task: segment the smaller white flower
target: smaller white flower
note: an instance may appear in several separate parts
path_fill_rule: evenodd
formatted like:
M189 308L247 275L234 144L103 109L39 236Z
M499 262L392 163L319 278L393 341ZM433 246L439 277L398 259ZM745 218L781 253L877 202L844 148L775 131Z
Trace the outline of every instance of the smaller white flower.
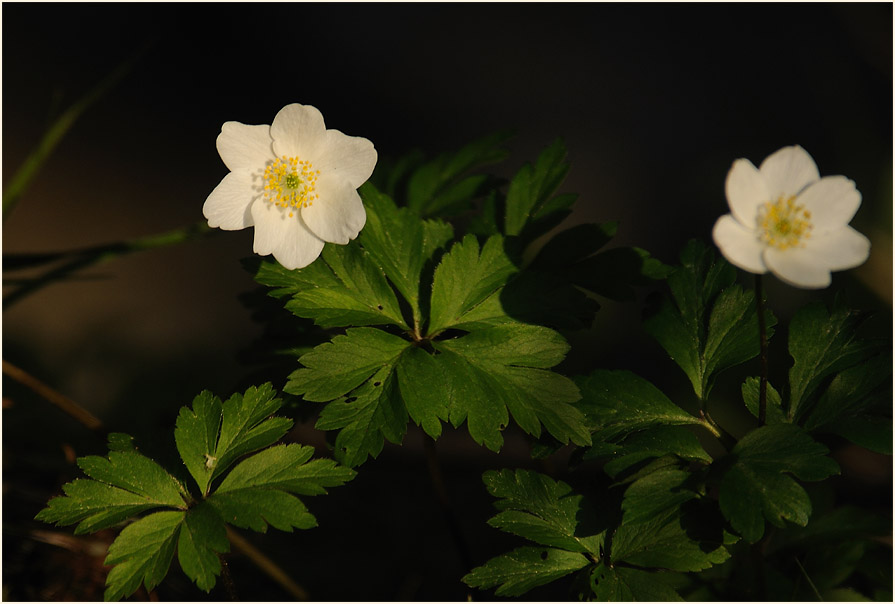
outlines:
M357 190L370 176L377 161L377 154L371 142L365 138L348 136L337 130L326 130L321 113L314 106L291 104L279 111L270 126L225 122L217 139L217 150L230 171L207 198L202 211L210 226L232 231L254 226L254 251L261 255L272 254L280 264L289 269L303 268L315 260L326 242L345 244L356 237L366 222L366 213Z
M790 146L779 150L766 158L758 169L747 159L738 159L733 164L726 179L726 194L731 213L718 218L713 230L713 238L725 258L733 264L751 273L762 274L769 271L786 283L800 288L825 288L831 283L831 271L845 270L862 264L869 257L870 243L866 237L848 225L861 204L861 195L852 181L843 176L820 177L815 163L809 154L799 146Z

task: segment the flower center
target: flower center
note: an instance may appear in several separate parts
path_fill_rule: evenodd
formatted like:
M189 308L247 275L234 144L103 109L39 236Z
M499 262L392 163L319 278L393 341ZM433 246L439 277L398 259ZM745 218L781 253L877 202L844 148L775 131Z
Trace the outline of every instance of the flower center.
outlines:
M278 207L289 210L289 217L294 215L293 209L311 206L319 197L316 193L316 182L320 174L320 170L314 170L312 164L306 160L301 160L297 157L290 157L282 156L269 163L265 168L263 175L263 187L265 199Z
M797 204L795 196L785 197L781 196L776 202L765 202L758 210L759 239L768 246L783 250L793 247L803 247L805 239L809 238L813 227L810 221L811 213L805 209L804 205Z

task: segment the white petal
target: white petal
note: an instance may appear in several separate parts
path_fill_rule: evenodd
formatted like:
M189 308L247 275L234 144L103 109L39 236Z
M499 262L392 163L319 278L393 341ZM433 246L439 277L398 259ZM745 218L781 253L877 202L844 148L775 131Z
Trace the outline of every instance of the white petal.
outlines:
M765 247L759 240L755 232L742 226L730 213L718 219L713 229L713 239L723 255L728 261L738 267L751 273L760 274L768 272L761 255Z
M808 289L817 289L824 288L830 285L831 279L830 271L820 256L813 254L805 248L792 248L785 250L768 247L764 253L765 263L774 275L783 281L793 286Z
M838 229L849 223L860 206L861 200L861 194L855 187L855 183L844 176L831 176L823 178L807 187L798 197L798 203L803 204L807 210L811 212L811 220L815 234L821 234Z
M377 159L377 153L371 141L362 137L348 136L337 130L327 130L325 144L318 150L314 160L314 167L324 173L345 180L356 188L368 180L374 169Z
M287 216L278 208L272 204L262 199L259 199L251 205L251 213L255 224L255 228L253 248L254 252L260 255L269 255L280 246L287 230L286 221Z
M780 196L790 196L798 194L806 186L820 178L816 164L809 154L800 146L791 146L780 149L766 158L762 163L759 169L765 181L768 192L775 202Z
M763 177L751 162L745 159L738 159L733 164L727 176L725 188L729 206L735 218L745 227L752 228L756 226L759 206L770 199Z
M247 169L228 173L207 198L203 207L203 214L208 220L209 227L227 230L239 230L255 224L250 210L253 200L260 194L253 189L252 175Z
M324 243L309 230L296 211L290 218L288 210L282 210L267 202L260 200L252 205L252 213L255 223L254 251L261 255L273 254L277 261L287 269L303 268L315 260L322 250Z
M230 121L223 124L221 132L217 138L216 145L219 153L226 166L232 171L243 169L261 169L267 161L274 157L271 145L270 127L266 125L247 125L237 122Z
M835 271L849 269L863 264L869 256L870 250L870 241L862 234L851 227L846 226L818 237L813 234L806 242L805 250L816 256L831 270Z
M301 215L310 230L322 240L339 244L346 244L356 237L365 224L366 214L361 199L353 185L343 180L332 177L324 171L317 183L317 191L319 199L314 200L313 204L301 209Z
M326 130L322 114L314 106L297 104L289 104L279 111L274 119L270 129L270 133L273 140L273 149L277 157L285 156L314 161L325 143Z

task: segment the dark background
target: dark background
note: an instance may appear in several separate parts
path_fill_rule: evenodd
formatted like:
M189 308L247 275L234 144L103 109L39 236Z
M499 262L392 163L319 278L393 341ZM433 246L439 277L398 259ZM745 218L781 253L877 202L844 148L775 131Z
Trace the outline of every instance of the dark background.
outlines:
M86 112L63 140L3 227L3 254L74 249L166 231L201 220L202 202L226 173L213 144L223 122L268 123L282 106L295 101L319 107L329 127L372 140L381 157L397 157L415 148L434 155L505 127L516 130L510 158L495 170L507 178L559 135L565 138L573 168L562 190L581 194L575 213L566 223L620 220L616 244L639 245L670 264L689 237L710 238L712 224L727 209L722 185L732 160L744 156L756 164L783 145L800 144L814 156L822 175L844 174L856 181L865 201L852 224L872 239L871 259L858 270L835 274L832 289L808 294L767 279L770 303L782 320L809 300L845 288L853 307L889 311L892 297L892 4L205 4L3 4L3 181L5 186L55 117L128 57L145 48L130 74ZM79 278L49 286L3 311L3 356L91 410L112 428L135 434L143 447L162 458L174 452L170 430L178 409L205 387L225 396L251 382L258 370L247 352L263 331L239 297L256 288L238 260L251 254L250 229L115 260L84 271ZM455 581L462 572L428 484L420 433L412 428L403 448L390 447L349 485L308 503L322 527L296 535L270 534L258 542L316 599L461 599L467 592ZM65 454L103 453L103 441L28 392L4 380L4 599L93 598L90 575L66 559L74 546L47 545L29 531L49 528L29 521L50 496L77 473ZM516 434L499 457L476 447L463 432L449 431L438 446L476 565L515 544L483 524L492 510L478 478L486 467L530 465L526 445ZM685 392L683 379L639 329L640 306L605 303L592 331L567 335L576 346L577 366L634 368L669 390ZM861 491L884 508L891 505L891 465L862 455L853 471ZM244 599L278 599L286 596L237 556L233 569ZM194 598L197 592L176 575L159 593L170 599ZM293 435L298 441L325 447L311 420ZM563 597L563 592L541 591L532 597Z

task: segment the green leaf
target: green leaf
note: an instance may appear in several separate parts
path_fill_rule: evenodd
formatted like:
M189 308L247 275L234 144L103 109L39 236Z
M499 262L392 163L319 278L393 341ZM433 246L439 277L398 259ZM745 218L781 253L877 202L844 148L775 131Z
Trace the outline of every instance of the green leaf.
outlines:
M759 351L758 324L753 291L744 291L733 283L737 274L733 267L700 242L692 239L680 254L681 266L667 278L674 304L665 299L656 312L644 320L644 327L659 343L688 376L698 397L703 401L707 398L717 373L755 357ZM771 338L776 320L770 312L766 310L765 318L767 338Z
M884 537L892 533L892 519L879 516L865 509L854 506L842 506L821 514L814 514L806 526L789 526L783 531L776 532L765 548L767 555L782 549L804 550L826 547L833 543L861 538Z
M332 400L348 393L366 381L375 373L384 368L391 368L404 349L411 345L408 341L375 328L363 327L348 329L345 334L334 337L331 342L321 344L298 360L305 366L292 373L284 391L300 396L310 401L323 402Z
M394 292L389 286L382 271L369 254L356 243L346 245L325 245L321 258L327 264L333 275L295 293L285 307L298 316L311 319L318 325L325 328L358 325L394 324L400 327L407 328ZM314 264L322 262L318 259Z
M766 415L766 423L770 424L789 423L783 412L781 394L769 383L767 384ZM758 417L759 413L759 400L760 378L756 377L751 377L746 379L741 389L743 399L746 407L753 416Z
M355 472L328 459L318 459L309 461L315 451L312 447L293 444L275 446L256 454L241 462L229 473L220 486L207 500L208 504L214 507L226 521L239 527L266 533L268 524L278 529L291 532L293 527L301 529L311 528L317 525L315 518L294 494L309 495L325 494L327 487L340 486L354 477Z
M695 434L684 426L658 426L628 435L621 443L602 443L589 449L584 455L584 459L611 456L611 460L606 463L603 468L608 475L614 478L646 460L670 455L674 455L689 461L699 461L711 463L712 459L701 446Z
M244 395L235 394L224 403L207 391L203 392L194 399L192 409L183 406L178 417L175 432L175 439L181 458L203 494L207 494L212 480L223 473L239 457L272 444L286 434L293 424L288 418L269 417L283 404L276 396L270 383L249 388Z
M342 463L351 467L364 463L368 456L376 458L381 451L386 439L396 444L402 442L405 433L408 416L399 394L394 377L393 366L389 365L380 370L348 396L331 402L323 409L315 427L321 430L340 430L335 442L335 457Z
M415 329L419 329L425 309L421 308L420 292L424 288L428 288L429 282L423 278L425 270L436 257L439 250L453 238L453 228L448 224L440 221L422 220L416 212L406 208L398 209L392 200L378 191L367 182L359 190L367 210L367 223L358 240L381 267L390 281L411 306ZM432 272L426 272L430 278Z
M591 575L591 588L596 601L639 601L654 602L683 601L677 592L670 586L660 581L661 573L651 572L633 568L621 567L609 567L601 563L593 571Z
M892 354L888 353L873 357L860 364L847 368L834 377L815 405L805 416L803 427L811 433L833 433L841 435L858 444L884 454L891 454L892 442Z
M111 451L108 458L90 456L77 459L79 466L95 480L77 479L63 486L64 496L51 499L46 506L34 519L63 526L78 523L74 534L91 533L117 524L128 518L147 510L159 507L185 508L187 495L178 481L152 460L132 451Z
M219 554L228 552L230 548L224 522L214 509L206 501L190 509L185 516L179 536L177 550L179 563L185 574L203 591L209 592L215 584L217 575L222 571Z
M789 329L789 351L795 362L789 372L790 398L786 416L799 422L808 410L807 402L826 378L865 359L880 348L880 341L856 339L855 331L862 319L857 313L848 310L838 298L830 313L819 301L802 308L792 319Z
M722 521L720 515L715 523L698 502L699 493L686 486L692 474L676 468L665 468L651 473L633 482L626 491L622 505L624 519L613 536L611 544L611 558L614 564L622 561L639 566L682 571L699 571L723 562L730 557L723 545Z
M431 309L427 332L431 336L451 327L464 323L463 316L505 283L510 275L517 270L505 253L503 237L497 236L490 237L481 249L474 235L468 235L460 242L455 244L443 258L435 271L431 301Z
M508 553L491 559L485 564L474 569L462 578L463 582L472 587L487 588L498 586L495 595L512 597L521 595L535 587L546 584L587 566L591 562L583 554L554 548L520 547Z
M501 512L488 521L491 526L525 538L540 544L582 553L588 552L599 558L602 544L602 534L594 534L583 527L583 518L594 515L594 511L585 506L584 497L573 493L571 487L565 483L534 472L523 470L487 471L482 478L490 494L501 499L494 504Z
M507 132L499 132L473 142L454 153L444 154L425 164L415 171L408 183L407 206L424 217L454 209L475 198L480 193L486 177L481 175L459 178L469 171L504 160L509 153L502 145L511 135Z
M787 473L806 481L817 481L839 472L838 464L825 455L829 452L824 446L814 441L800 428L791 424L778 424L761 427L744 436L731 451L730 458L721 478L719 500L721 510L732 526L745 540L754 543L763 536L765 519L779 527L784 527L784 519L804 527L808 523L812 508L808 494Z
M473 439L496 451L502 446L503 439L500 433L506 426L509 412L523 430L536 437L540 435L542 425L558 440L563 443L590 444L590 437L585 426L583 414L573 405L581 396L573 381L546 369L560 363L569 347L560 334L545 327L512 323L477 330L461 338L432 342L438 353L436 359L443 369L446 382L449 386L450 421L456 427L466 420Z
M152 590L166 575L173 556L176 542L186 513L182 511L163 511L149 515L125 527L109 548L108 554L105 560L105 565L115 565L108 574L104 599L108 601L114 601L130 595L138 589L141 583L145 584L147 590Z
M442 431L441 421L448 421L450 404L449 389L442 367L434 356L419 347L413 346L406 348L397 363L396 370L398 377L400 394L404 402L407 412L416 424L422 426L425 432L434 439L438 438Z
M506 198L506 213L503 232L507 235L520 235L524 227L536 217L547 215L541 213L551 202L557 200L551 196L564 180L569 170L569 163L565 161L566 150L562 140L556 140L553 144L542 152L533 167L529 164L525 165L511 181ZM558 211L566 208L574 202L574 197L565 196L552 210Z
M576 378L583 397L579 406L591 423L596 435L604 441L617 438L634 432L658 426L667 425L702 424L701 420L691 415L670 401L665 395L646 380L629 371L596 370L586 377Z

